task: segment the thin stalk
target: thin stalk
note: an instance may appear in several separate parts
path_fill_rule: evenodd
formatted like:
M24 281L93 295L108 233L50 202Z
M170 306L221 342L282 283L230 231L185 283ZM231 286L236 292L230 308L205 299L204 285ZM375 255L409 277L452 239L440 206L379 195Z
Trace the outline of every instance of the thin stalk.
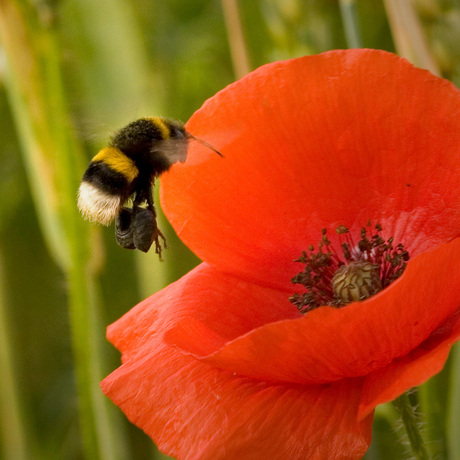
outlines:
M421 433L419 421L415 411L415 407L411 403L408 392L407 391L393 401L394 405L399 412L409 440L413 456L419 460L429 460L430 457L426 448L424 440Z
M340 9L346 37L348 48L363 48L363 43L362 37L357 10L356 0L339 0Z
M423 412L426 421L424 424L424 436L430 453L433 458L450 458L447 454L447 436L446 432L447 414L448 405L446 399L446 394L445 390L448 386L448 381L450 374L450 367L448 364L442 372L434 376L417 389L420 401L420 408Z
M229 43L230 49L235 75L238 80L249 72L251 67L249 60L247 47L243 31L237 0L222 0L222 4Z
M435 75L440 75L441 73L439 68L429 49L425 35L419 19L414 9L413 2L406 0L384 0L384 3L396 49L399 55L405 57L418 67L424 68L429 70Z
M37 213L49 251L57 263L61 268L69 264L68 253L64 244L64 230L56 212L59 205L55 191L55 187L52 169L52 152L41 151L42 144L49 144L49 135L44 128L46 122L40 106L40 102L34 100L44 93L44 88L35 54L33 38L27 25L28 15L25 7L16 1L12 0L0 1L0 38L5 53L6 61L5 85L17 128L24 158L24 163L36 205Z
M30 454L28 448L31 444L30 436L28 435L22 414L19 387L16 377L13 363L15 362L13 349L8 332L7 301L4 278L3 265L0 257L0 375L2 376L0 380L0 450L1 458L8 460L26 460L30 458Z
M119 452L115 447L121 440L114 434L110 418L107 413L107 405L98 386L101 375L101 355L100 344L96 337L103 337L101 329L96 335L98 307L95 294L95 274L92 269L96 265L92 259L95 250L90 244L89 230L76 211L75 197L79 179L77 175L82 169L83 153L70 128L70 122L65 102L60 65L60 56L56 37L52 27L52 13L42 4L36 7L17 0L2 0L0 7L0 35L7 60L8 70L6 86L10 103L17 127L37 212L42 218L40 222L45 239L53 256L67 276L72 340L79 397L79 412L85 455L88 459L119 459Z
M451 363L450 380L448 390L447 411L447 430L448 458L452 460L460 460L460 395L459 391L460 385L460 347L458 343L452 348L451 355Z

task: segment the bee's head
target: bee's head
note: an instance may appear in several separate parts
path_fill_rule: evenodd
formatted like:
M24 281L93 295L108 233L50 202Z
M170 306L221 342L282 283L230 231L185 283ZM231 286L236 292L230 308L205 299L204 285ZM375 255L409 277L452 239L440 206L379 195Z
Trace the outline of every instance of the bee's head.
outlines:
M174 120L165 120L165 123L169 129L170 137L170 138L175 139L185 139L188 137L187 132L185 128L185 126L182 122Z

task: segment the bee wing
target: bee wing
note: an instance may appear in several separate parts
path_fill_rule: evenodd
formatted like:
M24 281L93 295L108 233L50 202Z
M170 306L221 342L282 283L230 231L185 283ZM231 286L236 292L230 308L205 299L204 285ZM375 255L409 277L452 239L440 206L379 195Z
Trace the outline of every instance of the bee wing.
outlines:
M175 138L170 138L172 139L167 139L156 142L154 146L152 146L151 152L159 154L165 157L172 164L179 162L184 163L187 157L188 139L186 138L179 139Z

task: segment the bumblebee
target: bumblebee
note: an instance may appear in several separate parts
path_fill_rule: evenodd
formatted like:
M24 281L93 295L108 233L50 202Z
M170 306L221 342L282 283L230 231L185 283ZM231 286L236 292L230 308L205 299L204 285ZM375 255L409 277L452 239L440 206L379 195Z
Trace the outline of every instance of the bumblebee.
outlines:
M155 241L155 250L161 259L162 245L166 248L166 239L157 224L155 208L152 193L152 187L156 178L168 170L174 163L186 161L189 140L194 140L206 146L222 157L222 154L209 144L187 132L183 123L159 117L148 117L136 120L115 133L108 146L102 149L91 161L82 178L78 194L78 206L85 219L108 226L115 218L115 232L117 244L128 249L138 249L146 253Z

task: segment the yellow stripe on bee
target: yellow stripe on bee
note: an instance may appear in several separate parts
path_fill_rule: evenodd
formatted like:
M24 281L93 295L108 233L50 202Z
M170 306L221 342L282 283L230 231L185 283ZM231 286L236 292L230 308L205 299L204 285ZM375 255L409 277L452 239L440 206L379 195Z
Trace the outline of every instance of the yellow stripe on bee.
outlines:
M123 175L130 183L139 175L139 171L134 161L123 153L118 149L114 147L104 147L92 160L92 162L100 161L104 163L113 170Z
M161 134L163 140L171 138L170 137L170 130L162 118L157 116L152 116L154 117L148 117L145 119L149 120L160 130Z

